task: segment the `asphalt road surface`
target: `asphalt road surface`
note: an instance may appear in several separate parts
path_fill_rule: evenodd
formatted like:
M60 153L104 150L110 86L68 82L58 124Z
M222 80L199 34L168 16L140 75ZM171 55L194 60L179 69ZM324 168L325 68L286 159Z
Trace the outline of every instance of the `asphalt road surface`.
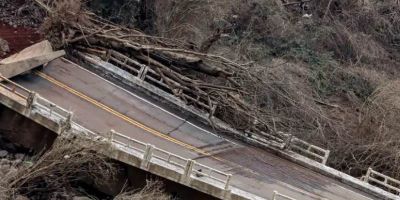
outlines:
M125 90L82 68L63 59L59 59L52 62L42 70L13 79L18 83L59 105L74 112L74 120L85 127L103 134L107 133L112 129L138 140L155 145L160 148L190 159L233 175L231 184L236 187L267 199L271 199L274 190L299 200L321 199L338 200L362 200L375 198L362 192L345 185L335 180L316 173L301 166L276 156L263 150L241 144L238 142L225 140L210 132L201 128L186 120L148 101L144 98Z

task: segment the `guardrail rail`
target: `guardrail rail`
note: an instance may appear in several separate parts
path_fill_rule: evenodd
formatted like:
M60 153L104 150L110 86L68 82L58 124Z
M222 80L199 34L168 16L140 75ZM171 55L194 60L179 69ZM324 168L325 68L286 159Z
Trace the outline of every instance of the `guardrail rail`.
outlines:
M289 149L307 157L312 159L320 161L322 164L326 165L328 159L330 154L330 151L311 144L299 139L295 137L292 137L290 142Z
M27 104L24 105L29 107L32 103L34 93L20 85L12 81L0 74L0 87L1 87L10 92L21 98L27 102L23 102Z
M162 77L155 71L146 65L140 63L135 60L128 57L116 51L112 50L108 50L107 55L107 62L112 64L129 72L137 78L142 81L144 81L170 94L179 93L181 96L195 104L201 108L210 111L216 109L216 104L212 102L210 106L207 99L203 98L199 96L193 96L193 94L187 93L191 90L189 88L181 89L178 91L173 92L170 88L167 83L172 83L175 85L181 85L181 87L185 87L174 80L166 77Z
M188 179L193 178L200 178L205 177L210 179L221 184L225 190L229 190L230 182L232 175L223 172L199 163L195 161L188 159L184 158L180 156L156 147L152 145L141 142L132 138L126 136L111 129L110 134L110 142L117 144L129 149L132 149L141 153L142 154L142 158L148 162L151 162L152 159L158 159L163 161L184 171L182 175L186 175Z
M361 177L361 180L365 182L375 184L379 187L384 189L392 193L400 196L400 181L388 176L383 174L376 171L371 168L369 168L365 176Z

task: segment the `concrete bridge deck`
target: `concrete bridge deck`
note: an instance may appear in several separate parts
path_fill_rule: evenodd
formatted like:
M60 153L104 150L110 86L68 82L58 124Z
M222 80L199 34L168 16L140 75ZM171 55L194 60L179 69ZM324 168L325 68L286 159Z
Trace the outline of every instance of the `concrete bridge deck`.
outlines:
M334 180L313 172L305 168L276 156L266 151L244 145L236 141L230 141L221 138L209 131L192 124L185 116L177 116L137 95L123 89L80 67L65 60L59 59L52 62L42 70L13 79L18 83L57 104L74 112L74 120L87 128L106 135L111 128L127 136L153 145L186 158L193 159L200 163L233 175L231 185L264 198L271 199L274 190L299 200L318 199L345 200L349 199L353 200L374 199L373 197Z

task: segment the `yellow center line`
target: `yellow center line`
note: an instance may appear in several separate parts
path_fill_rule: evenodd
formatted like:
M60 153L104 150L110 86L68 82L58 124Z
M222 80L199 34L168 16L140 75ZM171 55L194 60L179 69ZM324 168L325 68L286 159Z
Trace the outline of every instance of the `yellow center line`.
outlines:
M139 122L119 112L100 102L74 89L51 77L44 73L39 71L35 71L35 73L39 76L60 87L77 96L98 107L129 123L156 136L162 138L179 145L188 149L196 152L202 155L208 156L213 158L219 161L226 161L226 160L216 157L205 151L197 148L189 144L183 142L172 137L162 133Z

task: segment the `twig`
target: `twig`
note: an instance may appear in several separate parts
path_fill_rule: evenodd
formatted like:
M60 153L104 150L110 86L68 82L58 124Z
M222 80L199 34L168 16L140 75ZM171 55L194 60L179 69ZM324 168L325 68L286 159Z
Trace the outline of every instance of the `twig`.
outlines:
M34 0L37 4L48 12L48 13L52 13L52 10L40 0Z
M330 11L330 7L331 7L332 0L330 0L327 6L323 19L323 22L325 20L327 16Z

